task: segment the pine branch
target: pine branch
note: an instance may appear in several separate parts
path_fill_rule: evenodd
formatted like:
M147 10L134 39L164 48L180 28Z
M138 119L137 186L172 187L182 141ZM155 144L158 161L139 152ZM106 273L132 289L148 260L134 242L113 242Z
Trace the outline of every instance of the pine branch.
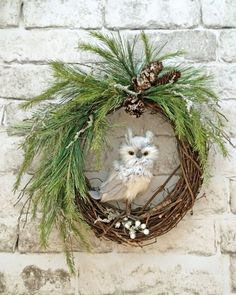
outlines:
M114 84L114 88L118 89L125 92L126 93L136 97L140 94L139 93L132 91L127 88L131 87L128 85L129 86L124 86L120 84Z
M141 39L143 43L145 55L145 63L148 64L152 61L153 55L153 49L150 44L147 36L144 32L145 31L142 31L140 37L141 35Z

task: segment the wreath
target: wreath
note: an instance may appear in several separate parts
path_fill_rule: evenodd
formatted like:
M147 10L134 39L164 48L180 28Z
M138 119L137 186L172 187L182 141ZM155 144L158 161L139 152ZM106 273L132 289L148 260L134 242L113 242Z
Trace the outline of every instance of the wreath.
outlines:
M204 178L207 174L207 158L210 145L214 144L224 156L228 155L225 145L229 139L223 130L225 118L221 115L217 97L211 87L211 77L204 74L201 69L177 63L177 58L184 53L178 52L165 55L161 54L163 46L159 48L149 41L144 32L130 40L123 37L117 32L110 35L99 32L89 33L97 42L80 44L79 49L97 55L100 59L92 65L71 65L56 61L50 63L55 78L52 86L40 95L24 103L22 108L30 108L39 104L31 116L14 129L26 135L21 147L26 153L15 184L15 191L19 188L22 178L36 156L40 155L40 163L33 176L23 189L19 201L27 193L27 199L23 206L22 213L29 203L33 206L33 216L40 211L40 242L45 247L50 233L55 225L59 228L64 245L67 260L72 272L74 268L71 250L72 239L76 238L88 245L86 238L88 224L97 236L121 243L139 246L147 244L174 227L193 206ZM138 118L146 111L163 117L169 121L174 130L178 148L180 164L165 181L145 203L142 207L135 208L130 216L126 216L126 212L108 203L101 203L91 198L88 193L91 185L85 174L85 162L88 151L96 153L98 161L104 148L107 131L112 127L106 115L121 109ZM165 197L163 201L155 206L151 205L156 196L165 189L167 184L177 171L181 174L175 186Z

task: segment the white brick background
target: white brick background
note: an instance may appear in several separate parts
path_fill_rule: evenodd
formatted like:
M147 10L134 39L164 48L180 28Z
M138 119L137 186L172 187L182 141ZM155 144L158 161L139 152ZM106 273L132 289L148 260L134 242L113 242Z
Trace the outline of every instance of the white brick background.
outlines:
M105 31L119 29L125 34L130 36L142 29L152 38L157 38L161 44L168 40L165 51L187 50L186 62L205 66L207 70L215 75L215 86L222 100L221 104L223 111L228 117L227 129L234 143L236 142L236 0L230 0L48 0L0 0L0 241L0 295L45 295L49 294L76 295L119 295L123 294L184 295L231 295L236 293L236 151L229 146L231 157L226 160L212 150L209 157L212 177L206 189L206 198L201 199L195 204L193 216L187 215L181 223L169 233L158 239L157 243L142 249L121 246L98 240L91 233L92 252L87 254L78 244L74 246L76 263L78 272L75 277L69 277L57 231L53 232L48 250L40 249L38 242L37 222L29 223L20 233L17 244L17 222L20 206L13 206L16 197L12 192L12 186L23 155L17 147L22 139L7 132L7 126L29 115L17 109L19 102L38 94L45 88L52 77L47 64L48 60L60 59L69 63L84 63L94 61L94 57L80 53L76 50L79 41L88 40L87 31L93 29ZM175 145L172 130L162 122L157 120L155 125L148 114L138 124L123 114L116 114L114 120L134 126L139 132L152 127L158 130L157 140L163 157L155 172L157 179L163 178L174 166ZM123 136L122 129L114 135Z

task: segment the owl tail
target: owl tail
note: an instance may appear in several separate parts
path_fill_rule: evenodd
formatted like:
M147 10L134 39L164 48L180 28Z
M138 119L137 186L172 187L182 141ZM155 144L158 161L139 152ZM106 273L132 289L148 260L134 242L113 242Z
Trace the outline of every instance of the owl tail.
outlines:
M101 194L97 191L88 191L89 194L92 199L96 200L100 200L101 198Z

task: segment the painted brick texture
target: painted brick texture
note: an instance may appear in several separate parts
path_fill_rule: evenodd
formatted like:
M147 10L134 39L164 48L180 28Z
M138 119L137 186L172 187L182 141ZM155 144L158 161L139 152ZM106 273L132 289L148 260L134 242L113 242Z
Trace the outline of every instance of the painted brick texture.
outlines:
M18 170L23 158L23 152L17 148L22 138L9 131L8 126L30 116L30 111L19 110L19 104L44 90L52 79L51 71L47 63L51 60L61 60L65 62L82 64L96 61L93 55L77 52L78 43L89 39L88 30L112 31L119 29L123 35L131 36L143 30L155 41L161 45L168 41L163 52L182 50L187 51L183 62L202 67L215 76L215 88L221 99L222 112L228 117L226 129L234 144L236 144L236 0L230 0L95 0L0 0L0 246L0 295L45 295L49 294L74 295L129 295L133 294L146 295L232 295L236 293L236 149L229 146L230 158L224 159L213 148L210 152L209 159L211 178L207 186L203 187L200 194L206 196L197 201L193 210L193 215L188 214L181 223L169 233L158 239L156 243L142 249L121 246L97 239L91 234L89 238L92 245L90 254L81 248L79 244L74 242L75 260L78 272L74 278L69 275L58 234L55 228L50 239L50 247L46 250L39 247L38 225L37 221L29 222L19 233L17 225L19 212L21 203L14 206L17 195L11 191ZM145 114L143 120L136 120L120 111L111 116L112 121L132 126L138 134L150 129L155 132L155 139L160 148L161 158L155 170L155 180L160 182L171 172L178 162L175 139L172 128L159 117L154 122L151 114ZM121 125L110 138L111 145L105 154L103 178L111 162L118 155L115 146L122 141L124 129ZM96 175L100 172L90 163L87 168L89 175ZM36 167L32 167L24 179L25 184Z

